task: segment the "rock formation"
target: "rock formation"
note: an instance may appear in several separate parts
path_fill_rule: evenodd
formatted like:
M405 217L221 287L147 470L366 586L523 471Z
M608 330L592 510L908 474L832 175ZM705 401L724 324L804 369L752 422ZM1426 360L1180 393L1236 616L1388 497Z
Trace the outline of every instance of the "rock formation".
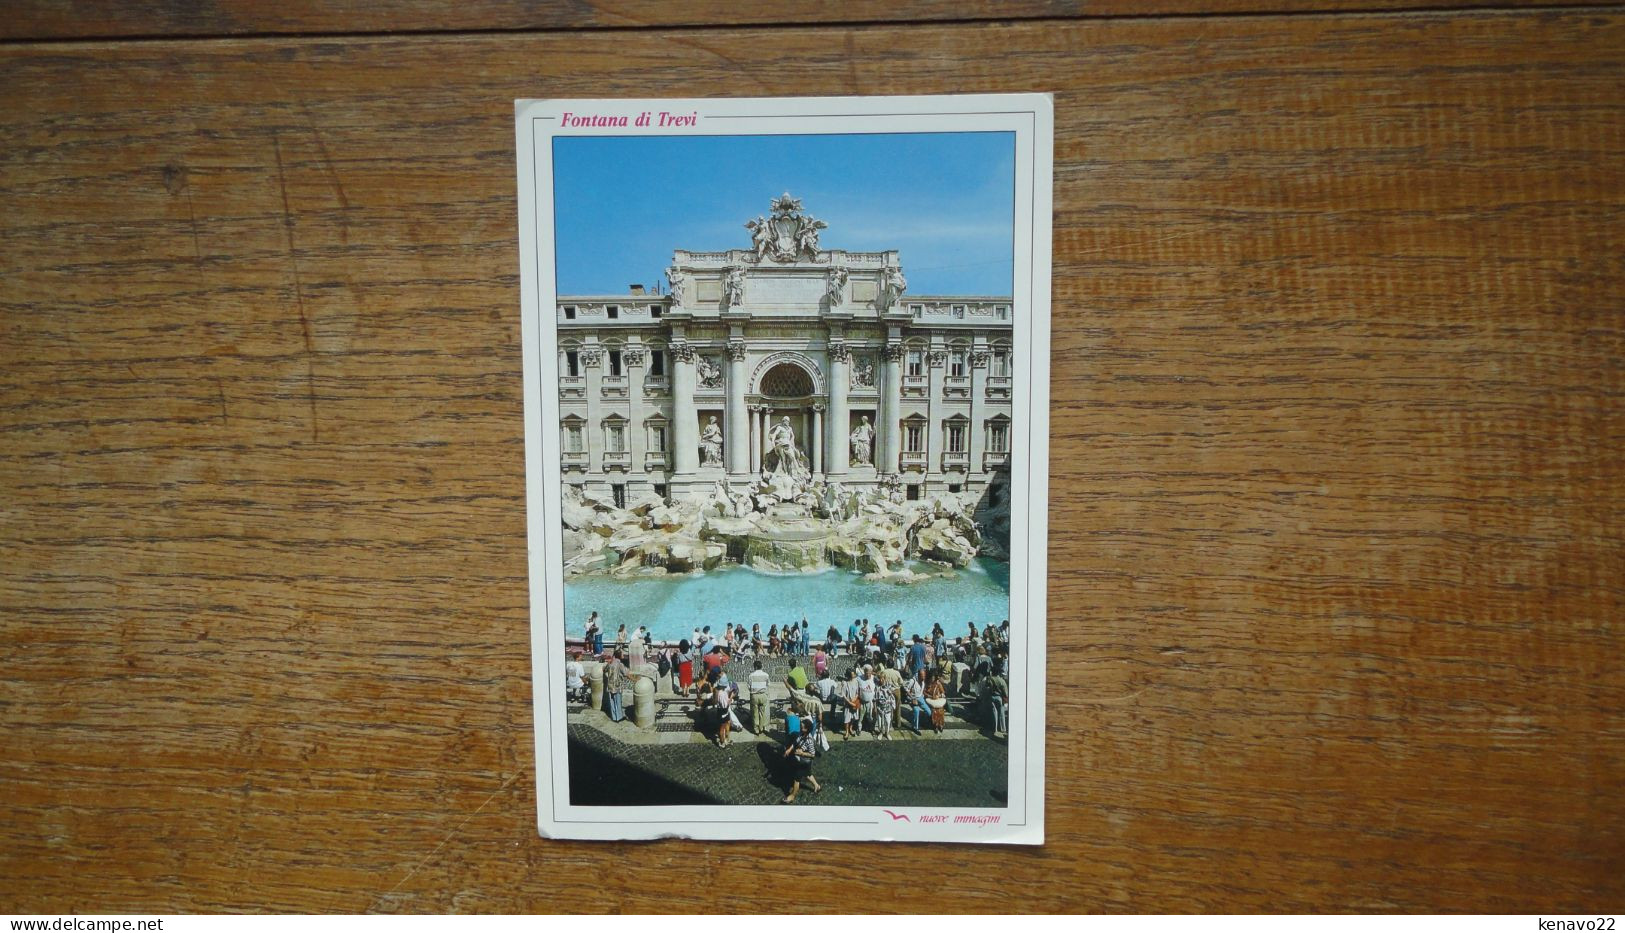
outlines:
M907 582L928 577L908 570L909 561L925 561L948 567L965 567L979 552L1004 557L1002 542L985 536L976 518L984 512L974 495L948 495L907 503L895 481L869 490L795 480L782 474L741 486L724 480L703 496L670 502L648 494L621 508L567 485L562 512L565 575L594 574L635 577L713 569L725 563L739 563L772 573L815 572L832 566L864 573L871 578Z

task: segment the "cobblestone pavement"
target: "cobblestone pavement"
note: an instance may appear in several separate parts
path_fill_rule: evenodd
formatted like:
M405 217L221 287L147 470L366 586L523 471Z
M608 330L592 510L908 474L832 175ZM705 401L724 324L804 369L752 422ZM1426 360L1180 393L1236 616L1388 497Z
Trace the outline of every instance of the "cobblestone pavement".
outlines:
M783 749L781 734L759 741L746 735L725 749L712 744L628 744L589 724L571 724L568 736L571 801L577 805L779 804L789 785L779 756ZM830 750L818 759L812 773L825 789L817 795L804 786L794 805L1000 807L1006 803L1007 749L1004 740L845 741L833 735Z

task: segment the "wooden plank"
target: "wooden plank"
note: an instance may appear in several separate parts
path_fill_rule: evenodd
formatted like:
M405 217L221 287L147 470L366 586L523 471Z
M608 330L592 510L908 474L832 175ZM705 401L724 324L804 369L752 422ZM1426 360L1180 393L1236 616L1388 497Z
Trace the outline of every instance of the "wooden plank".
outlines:
M1366 0L998 0L816 0L739 3L732 0L597 0L539 3L529 0L461 0L455 4L429 0L397 0L362 5L321 0L167 0L138 4L114 4L84 0L18 0L0 22L0 40L256 36L281 35L662 28L712 25L891 24L953 21L1272 13L1312 13L1416 9L1606 5L1610 0Z
M779 911L784 903L885 909L1436 910L1579 912L1625 898L1621 639L1625 320L1624 19L1567 11L1533 14L1152 21L494 37L9 47L0 53L0 232L0 787L0 902L10 911L667 909L700 878L733 909ZM816 845L550 843L534 836L511 99L522 96L922 93L948 90L1057 92L1049 841L1031 852Z

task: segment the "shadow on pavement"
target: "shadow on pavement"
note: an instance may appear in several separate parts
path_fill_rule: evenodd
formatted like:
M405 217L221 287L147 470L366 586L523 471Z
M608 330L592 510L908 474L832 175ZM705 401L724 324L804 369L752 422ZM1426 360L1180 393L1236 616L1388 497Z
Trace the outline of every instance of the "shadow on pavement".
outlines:
M571 741L567 744L571 804L577 806L655 806L720 804L724 801L608 755L579 742Z
M769 743L758 743L757 748L758 755L763 765L765 777L781 794L787 794L791 783L790 769L783 757L784 745Z

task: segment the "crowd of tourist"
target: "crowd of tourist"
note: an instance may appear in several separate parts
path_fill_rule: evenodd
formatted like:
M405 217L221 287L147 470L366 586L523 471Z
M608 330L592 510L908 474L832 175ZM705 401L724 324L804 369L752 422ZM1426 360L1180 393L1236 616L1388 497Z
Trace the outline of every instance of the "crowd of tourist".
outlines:
M626 716L612 683L625 689L632 672L651 662L679 696L695 696L695 706L721 746L730 743L731 729L744 728L734 704L747 708L753 731L762 731L769 720L770 683L759 658L790 657L790 675L783 682L790 693L790 710L802 718L815 718L846 738L868 730L883 741L906 719L916 734L924 723L939 732L950 686L961 696L975 696L995 735L1006 735L1009 704L1009 623L965 626L965 634L951 637L939 623L927 634L903 635L902 621L885 626L870 626L868 619L853 619L844 634L831 625L820 642L809 644L807 622L770 627L768 636L760 637L760 626L725 626L719 633L703 625L675 645L653 646L646 629L617 628L612 650L603 651L603 628L595 612L588 619L584 648L603 658L608 717L617 722ZM576 698L586 689L581 665L575 659L565 669L565 689ZM734 684L725 669L736 657L757 661L745 684ZM837 657L856 658L843 678L832 675Z
M943 732L950 693L971 701L972 713L986 724L995 738L1009 735L1009 621L978 627L971 622L957 635L936 623L928 633L905 634L901 620L887 626L856 618L843 630L831 624L817 643L807 620L769 627L734 625L698 628L675 644L654 645L645 627L618 627L606 652L604 626L596 611L588 618L583 645L566 664L566 689L572 699L586 700L588 689L580 654L583 650L603 659L605 711L617 723L627 717L622 694L638 671L651 664L676 695L693 697L697 725L721 748L729 747L737 730L766 734L772 726L774 685L762 661L782 657L789 668L781 683L788 696L782 710L788 740L781 756L789 775L786 802L792 802L803 785L820 790L810 771L819 752L828 749L830 734L849 740L866 732L885 742L905 726L917 735ZM727 670L732 660L750 661L750 672L738 682ZM836 675L836 658L850 658L843 675Z
M867 730L879 740L889 740L905 719L916 736L928 727L939 734L943 729L950 685L960 697L973 697L996 738L1007 736L1009 701L1009 633L1007 621L999 626L988 625L978 633L973 627L950 642L940 625L935 627L929 639L917 633L903 640L900 623L869 641L846 642L818 646L806 658L794 657L784 683L789 695L789 708L804 720L811 719L849 739ZM856 659L842 678L835 675L830 661L844 649Z
M879 624L872 625L868 619L854 619L844 632L837 625L830 625L818 642L812 642L812 625L804 618L799 622L783 626L771 625L764 634L759 623L747 629L743 624L723 626L715 633L710 626L698 626L680 644L685 655L696 650L706 654L713 648L719 648L731 658L764 658L808 655L816 651L830 657L846 655L883 656L895 663L900 661L899 654L908 650L910 642L904 639L902 620L894 621L889 627ZM951 648L957 649L975 643L996 647L1003 644L1008 634L1008 620L997 626L990 624L981 629L969 622L963 635L950 634L939 622L923 640L938 655ZM588 619L584 635L586 648L591 654L600 655L604 649L604 630L595 611ZM626 649L635 641L648 641L648 632L641 625L630 634L623 624L618 629L613 642L616 648Z

